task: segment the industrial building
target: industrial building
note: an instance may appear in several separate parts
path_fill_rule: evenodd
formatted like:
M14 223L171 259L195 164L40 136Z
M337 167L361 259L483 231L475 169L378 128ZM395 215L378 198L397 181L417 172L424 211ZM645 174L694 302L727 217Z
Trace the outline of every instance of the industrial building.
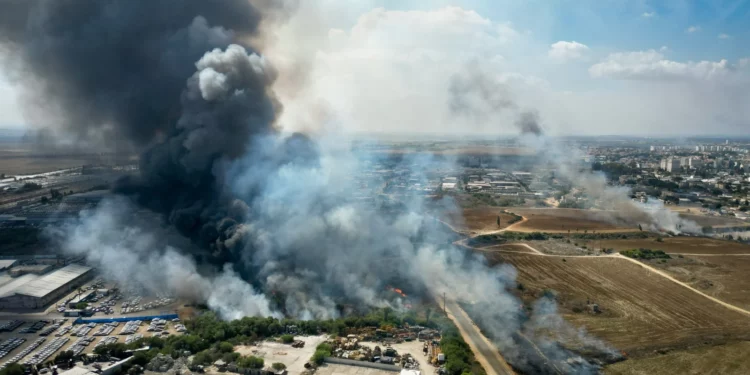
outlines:
M43 276L34 279L20 285L16 285L13 289L5 289L3 295L0 295L0 309L36 309L44 307L56 301L75 289L91 278L92 268L75 264L71 264Z
M4 271L9 269L13 267L18 261L19 260L13 259L7 259L5 260L0 260L0 271Z

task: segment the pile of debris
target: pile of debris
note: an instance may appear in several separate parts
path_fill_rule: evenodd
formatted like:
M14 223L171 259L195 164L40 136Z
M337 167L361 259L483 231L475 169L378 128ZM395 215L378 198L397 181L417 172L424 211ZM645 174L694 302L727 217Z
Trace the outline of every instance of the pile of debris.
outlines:
M171 358L172 357L167 355L159 354L151 360L146 366L146 370L157 372L166 372L170 370L174 366L175 360Z
M159 354L151 360L146 366L146 370L156 372L165 373L168 375L183 375L192 373L188 366L188 361L186 357L180 357L174 360L170 355Z

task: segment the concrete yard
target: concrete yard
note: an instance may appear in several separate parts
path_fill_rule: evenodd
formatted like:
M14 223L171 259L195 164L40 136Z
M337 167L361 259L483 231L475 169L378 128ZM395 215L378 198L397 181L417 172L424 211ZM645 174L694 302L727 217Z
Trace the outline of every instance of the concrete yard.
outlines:
M290 374L300 374L305 370L304 366L310 359L314 353L317 346L327 340L327 336L321 335L319 336L301 336L295 337L295 339L304 341L306 345L302 348L294 348L289 345L276 342L264 341L257 345L235 347L235 351L245 356L251 355L265 359L266 366L278 362L285 363Z
M420 370L422 375L431 375L436 373L437 368L429 364L427 356L424 354L423 349L424 342L416 341L409 342L405 341L401 343L395 343L391 345L400 355L411 354L420 365ZM376 346L385 347L381 344L372 342L366 342L364 341L359 344L372 348Z
M335 364L324 364L318 368L315 373L317 375L391 375L398 374L398 372L382 370L364 367ZM290 370L289 374L299 374L299 372L295 372Z

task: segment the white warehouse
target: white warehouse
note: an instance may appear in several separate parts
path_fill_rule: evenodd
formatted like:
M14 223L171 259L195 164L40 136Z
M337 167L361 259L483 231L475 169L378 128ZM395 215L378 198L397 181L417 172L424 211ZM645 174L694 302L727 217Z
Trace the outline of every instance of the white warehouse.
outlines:
M11 290L6 290L4 295L0 295L0 309L36 309L44 307L63 297L90 279L92 274L90 267L75 264L71 264L23 284L17 286Z

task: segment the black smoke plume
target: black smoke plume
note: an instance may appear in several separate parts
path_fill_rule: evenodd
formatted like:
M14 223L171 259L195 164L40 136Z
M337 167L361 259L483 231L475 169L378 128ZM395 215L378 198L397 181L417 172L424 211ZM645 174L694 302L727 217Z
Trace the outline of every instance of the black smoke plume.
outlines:
M139 176L122 180L115 189L160 215L141 215L130 200L111 199L75 221L51 231L64 251L83 256L106 275L124 283L136 282L147 288L166 288L178 294L204 300L228 319L251 315L288 315L304 318L330 318L352 309L380 307L404 307L401 297L386 296L387 285L396 285L419 296L448 296L451 300L486 301L493 321L504 323L492 328L501 350L510 354L510 360L520 362L524 355L514 348L513 335L523 324L518 314L519 300L507 291L514 287L515 270L508 266L490 268L482 257L464 253L451 244L457 239L441 222L427 215L421 197L405 197L403 202L363 200L353 194L360 186L353 178L364 164L382 164L395 171L407 167L415 174L424 173L434 162L427 157L416 157L393 166L377 154L365 154L337 146L338 139L310 139L303 135L282 137L273 126L281 108L271 89L277 74L272 65L248 43L261 37L265 21L283 18L287 3L240 0L40 0L0 3L2 44L6 49L6 66L15 78L24 80L30 105L43 105L43 111L58 115L62 130L81 138L125 142L141 150ZM479 98L493 109L509 106L475 79L456 87L458 93L473 93L479 84ZM549 346L549 358L567 358L570 352ZM186 244L171 238L175 231L193 240ZM206 270L204 259L228 266ZM524 121L521 129L534 129Z
M215 248L222 229L229 230L232 225L220 224L235 203L225 197L219 165L243 155L253 135L273 133L275 120L281 108L270 89L277 72L246 42L260 36L264 17L278 18L287 5L279 1L222 0L218 1L188 0L33 0L4 2L0 11L3 15L0 32L11 76L23 81L29 106L38 105L53 115L63 131L81 139L98 140L106 144L124 143L141 150L140 177L121 181L115 189L120 192L135 194L142 204L164 214L182 233Z
M536 110L521 110L513 97L511 88L497 77L484 70L477 62L468 64L462 71L452 75L448 88L450 97L449 108L453 115L465 117L478 123L497 122L502 114L507 111L517 118L513 123L521 134L532 134L538 137L544 133L539 121L539 116Z

